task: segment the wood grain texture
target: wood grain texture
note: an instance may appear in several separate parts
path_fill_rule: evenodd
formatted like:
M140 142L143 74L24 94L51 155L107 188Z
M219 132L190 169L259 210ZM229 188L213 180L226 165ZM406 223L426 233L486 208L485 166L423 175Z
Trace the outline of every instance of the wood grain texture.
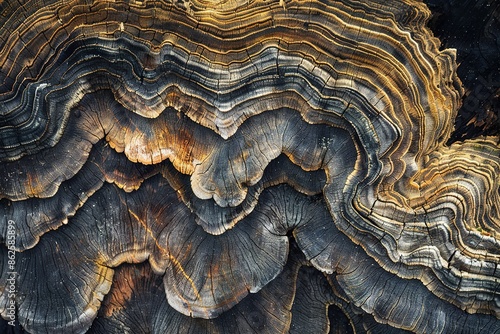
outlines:
M11 300L16 304L16 321L29 333L365 333L500 333L500 154L499 137L461 133L453 127L471 92L467 77L464 86L457 74L457 49L443 48L428 26L432 14L423 2L410 0L210 1L120 1L60 0L0 1L0 313L6 321ZM8 251L16 250L16 295L8 294ZM8 228L15 224L15 245L8 243ZM487 126L484 133L496 134Z

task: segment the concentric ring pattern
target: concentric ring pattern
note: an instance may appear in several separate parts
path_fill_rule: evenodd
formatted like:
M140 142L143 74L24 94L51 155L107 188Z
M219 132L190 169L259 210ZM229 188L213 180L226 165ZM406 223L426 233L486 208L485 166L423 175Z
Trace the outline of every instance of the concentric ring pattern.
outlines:
M426 26L431 12L419 1L282 0L174 1L6 1L0 2L0 253L0 314L8 320L10 303L16 304L16 318L24 329L33 333L226 333L347 332L487 333L500 332L500 289L499 196L500 150L497 138L485 137L446 146L463 93L456 71L455 50L439 50L439 42ZM16 295L8 295L8 250L15 250ZM7 242L9 226L15 224L15 247Z

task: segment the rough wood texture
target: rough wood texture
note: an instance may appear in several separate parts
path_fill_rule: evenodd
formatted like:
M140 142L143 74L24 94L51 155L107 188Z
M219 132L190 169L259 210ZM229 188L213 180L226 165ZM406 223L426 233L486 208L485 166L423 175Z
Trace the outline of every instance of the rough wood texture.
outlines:
M8 320L7 306L14 299L19 326L31 333L358 333L500 333L500 149L498 136L472 138L477 130L452 131L463 99L472 93L457 77L456 49L443 49L427 25L432 14L423 2L407 0L360 1L230 0L221 2L191 1L0 1L0 315ZM17 281L15 299L8 294L8 228L14 221Z

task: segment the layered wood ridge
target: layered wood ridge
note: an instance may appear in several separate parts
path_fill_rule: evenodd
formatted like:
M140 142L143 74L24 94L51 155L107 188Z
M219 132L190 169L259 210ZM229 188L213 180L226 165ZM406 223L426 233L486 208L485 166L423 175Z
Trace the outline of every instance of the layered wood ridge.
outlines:
M455 50L439 50L439 42L425 26L430 14L422 3L410 1L188 1L184 2L138 1L6 1L0 3L0 238L0 313L7 318L7 247L8 225L16 223L17 320L31 333L108 332L265 333L349 331L443 333L500 331L500 272L499 197L500 149L497 138L482 138L446 146L463 92L456 73Z

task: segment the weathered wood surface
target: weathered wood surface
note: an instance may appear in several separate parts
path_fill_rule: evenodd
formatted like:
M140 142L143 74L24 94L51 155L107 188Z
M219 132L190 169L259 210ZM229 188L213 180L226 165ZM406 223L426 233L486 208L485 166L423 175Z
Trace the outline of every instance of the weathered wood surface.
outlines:
M16 303L16 321L30 333L351 333L500 333L500 145L495 126L496 82L487 87L489 96L472 87L475 81L466 76L463 85L456 70L465 44L456 43L458 50L442 47L427 25L432 25L452 48L452 31L437 22L425 4L418 1L204 1L24 1L0 1L0 314L7 321L10 300ZM8 246L15 250L16 292L12 299L8 292ZM493 7L484 29L495 35L500 9ZM471 58L484 46L491 49L495 38L489 35L466 53ZM447 8L451 1L427 1L437 14ZM474 117L468 114L472 98L484 100ZM8 244L9 221L15 223L15 246ZM491 69L497 58L490 52L481 61Z

